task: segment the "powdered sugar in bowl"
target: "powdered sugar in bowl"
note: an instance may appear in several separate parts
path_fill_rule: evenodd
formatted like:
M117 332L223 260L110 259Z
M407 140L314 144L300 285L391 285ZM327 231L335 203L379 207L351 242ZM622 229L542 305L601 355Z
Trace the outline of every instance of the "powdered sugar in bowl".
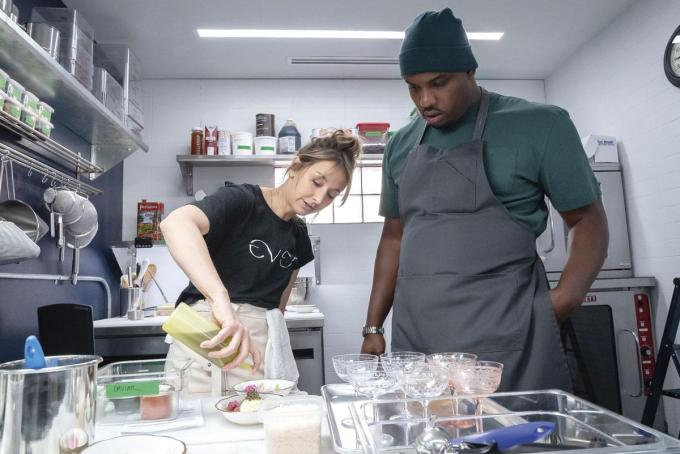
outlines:
M266 454L319 454L321 447L321 426L323 411L323 399L319 396L294 395L279 398L274 397L263 402L261 407L262 417L264 425Z

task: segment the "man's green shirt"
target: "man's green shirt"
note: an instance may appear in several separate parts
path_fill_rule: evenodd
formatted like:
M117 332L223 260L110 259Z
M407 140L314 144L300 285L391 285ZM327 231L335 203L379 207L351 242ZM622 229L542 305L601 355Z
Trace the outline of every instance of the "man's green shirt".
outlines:
M577 132L566 111L558 107L526 101L522 99L490 93L489 109L484 135L484 165L492 191L513 217L533 230L537 236L545 229L548 212L543 196L547 195L557 211L570 211L593 203L600 195L599 186L590 167ZM383 164L383 177L380 214L387 218L399 218L398 194L400 177L409 154L412 150L426 122L419 117L398 131L386 146ZM460 144L471 141L479 104L474 104L455 124L443 129L428 127L422 143L441 149L451 149Z

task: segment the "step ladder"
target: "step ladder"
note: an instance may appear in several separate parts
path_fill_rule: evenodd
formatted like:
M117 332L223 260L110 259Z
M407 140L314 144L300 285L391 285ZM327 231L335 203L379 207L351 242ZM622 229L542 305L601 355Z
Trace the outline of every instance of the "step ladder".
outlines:
M673 278L674 289L668 313L655 365L654 375L650 384L648 397L645 406L641 422L646 425L652 427L659 404L661 396L668 396L676 399L680 399L680 389L674 389L664 390L663 388L670 361L672 359L677 373L680 377L680 345L674 343L677 334L680 321L680 278Z

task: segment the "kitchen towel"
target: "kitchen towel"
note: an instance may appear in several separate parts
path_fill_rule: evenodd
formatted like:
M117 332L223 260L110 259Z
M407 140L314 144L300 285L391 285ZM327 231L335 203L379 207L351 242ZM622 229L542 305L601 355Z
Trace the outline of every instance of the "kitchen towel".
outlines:
M268 328L268 338L265 351L264 372L265 379L283 379L292 381L297 384L299 374L292 350L288 331L282 311L277 308L266 311L266 316Z

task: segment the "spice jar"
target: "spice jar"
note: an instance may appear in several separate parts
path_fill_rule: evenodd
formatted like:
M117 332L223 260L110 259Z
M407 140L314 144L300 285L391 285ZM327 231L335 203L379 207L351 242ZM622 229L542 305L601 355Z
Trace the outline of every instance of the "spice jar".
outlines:
M199 127L193 127L191 135L191 155L199 155L203 154L203 128Z

